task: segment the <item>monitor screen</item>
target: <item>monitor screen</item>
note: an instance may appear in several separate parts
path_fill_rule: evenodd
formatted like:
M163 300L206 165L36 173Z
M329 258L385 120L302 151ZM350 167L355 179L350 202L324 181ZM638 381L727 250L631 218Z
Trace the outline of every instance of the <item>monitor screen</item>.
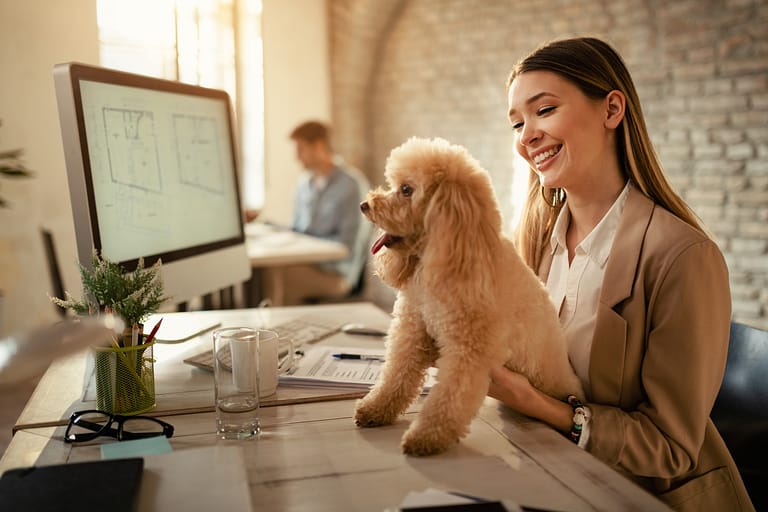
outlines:
M80 262L88 267L94 247L104 257L132 271L141 257L149 266L159 258L163 261L162 276L166 293L178 302L246 280L250 274L244 240L233 126L229 96L223 91L69 62L53 68Z

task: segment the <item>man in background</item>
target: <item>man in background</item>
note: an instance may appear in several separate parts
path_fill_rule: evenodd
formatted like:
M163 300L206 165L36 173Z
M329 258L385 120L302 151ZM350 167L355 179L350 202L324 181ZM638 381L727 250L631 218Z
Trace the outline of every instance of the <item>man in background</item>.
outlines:
M369 182L360 171L344 163L343 159L333 153L328 125L315 121L308 121L297 126L290 135L296 146L296 156L307 172L302 175L296 189L292 230L313 236L340 242L347 246L350 255L346 260L315 265L294 265L281 270L284 290L284 305L301 304L311 299L338 298L344 297L357 286L365 261L366 245L371 227L360 215L359 205L370 187ZM272 296L270 288L273 281L267 268L265 287L266 297Z

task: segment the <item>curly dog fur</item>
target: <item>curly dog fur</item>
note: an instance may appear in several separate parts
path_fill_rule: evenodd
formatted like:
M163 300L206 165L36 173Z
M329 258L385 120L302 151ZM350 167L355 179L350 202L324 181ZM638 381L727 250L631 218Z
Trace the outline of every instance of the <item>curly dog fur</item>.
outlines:
M437 384L430 390L420 413L401 439L401 448L405 454L427 455L441 452L464 437L488 390L490 369L503 365L527 376L532 384L546 393L561 399L572 393L583 398L582 388L569 362L556 311L543 284L518 255L511 241L503 236L501 217L487 172L461 147L440 139L411 139L390 153L385 172L388 188L371 191L360 207L366 217L384 232L374 245L376 272L386 284L398 289L393 321L388 331L386 360L380 380L356 406L355 421L360 426L369 427L392 424L420 394L428 367L438 366Z

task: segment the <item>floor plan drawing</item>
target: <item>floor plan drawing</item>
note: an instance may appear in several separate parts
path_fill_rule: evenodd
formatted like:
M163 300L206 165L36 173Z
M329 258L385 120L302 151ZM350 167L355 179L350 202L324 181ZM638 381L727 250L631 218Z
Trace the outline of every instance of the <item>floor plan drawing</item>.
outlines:
M103 111L111 178L115 182L146 190L158 192L162 192L162 179L160 168L153 113L148 111L115 108L105 107Z
M173 121L177 144L177 153L179 173L181 182L188 185L196 186L213 193L222 193L222 177L219 170L223 167L220 160L222 156L216 131L215 119L208 117L180 114L174 114Z

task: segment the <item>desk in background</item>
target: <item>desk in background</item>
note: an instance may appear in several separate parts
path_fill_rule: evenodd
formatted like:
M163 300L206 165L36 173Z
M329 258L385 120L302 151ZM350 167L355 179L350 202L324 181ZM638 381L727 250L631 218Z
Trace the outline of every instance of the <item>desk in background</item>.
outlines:
M393 426L367 429L356 428L352 418L355 400L338 390L308 389L300 397L295 389L279 389L272 405L261 410L263 432L259 439L248 441L222 441L215 436L211 375L181 363L185 353L208 343L209 333L176 345L158 345L156 351L157 409L152 413L175 425L175 435L170 441L175 451L214 446L238 446L242 453L253 507L266 510L380 510L397 507L408 492L436 488L496 499L504 499L545 510L668 510L661 502L545 425L518 415L489 398L472 424L469 436L443 454L424 458L407 457L401 454L398 441L421 407L419 401ZM17 431L0 463L0 471L22 466L64 463L98 459L101 440L76 447L62 442L68 410L89 408L79 400L83 381L84 355L55 363L44 376L16 425ZM390 316L371 304L360 303L307 307L184 313L188 315L218 315L224 326L250 321L258 325L257 315L269 315L260 320L273 324L308 314L319 314L364 322L380 328L387 326ZM349 339L342 333L317 343L381 344L380 340ZM207 379L206 390L183 389L199 385L199 379ZM198 464L211 464L203 456ZM190 488L184 492L206 492Z
M250 293L252 297L258 293L253 284L259 282L259 270L269 266L273 271L269 273L273 281L270 286L274 291L274 296L269 298L274 306L283 305L283 285L282 274L289 265L312 264L342 260L348 257L349 253L348 248L342 243L310 236L284 229L277 228L261 223L253 222L245 225L246 243L248 255L253 269L257 274L252 281Z

